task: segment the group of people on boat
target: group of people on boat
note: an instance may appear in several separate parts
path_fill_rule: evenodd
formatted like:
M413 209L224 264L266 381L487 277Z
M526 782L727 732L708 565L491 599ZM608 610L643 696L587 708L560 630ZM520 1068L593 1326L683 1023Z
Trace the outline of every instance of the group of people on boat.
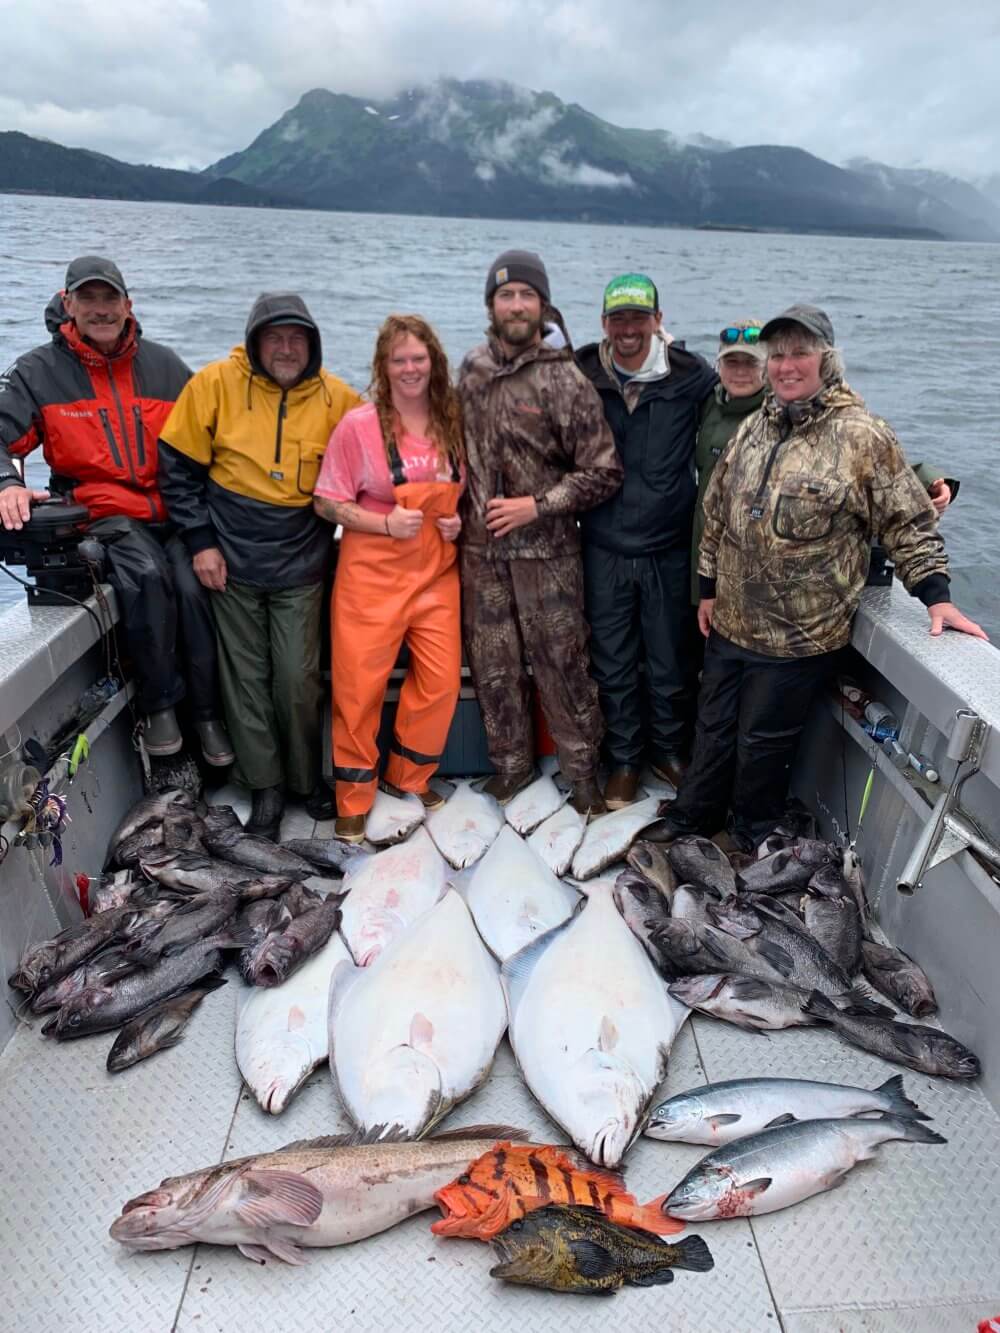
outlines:
M797 303L768 321L737 317L721 331L715 368L665 331L657 286L643 273L614 276L603 291L600 340L574 350L538 254L509 249L487 269L487 340L467 354L454 381L437 333L420 315L389 315L378 333L366 397L324 368L320 329L298 293L265 293L252 304L242 346L193 374L173 350L144 338L118 265L98 255L76 257L45 313L51 341L22 355L0 379L0 524L19 529L49 493L25 484L17 461L40 446L51 471L50 490L86 506L115 591L151 755L173 755L184 744L176 709L184 698L208 764L229 765L253 793L250 830L275 838L287 797L302 799L314 819L336 817L335 836L360 842L378 787L440 805L430 781L442 757L458 698L463 644L495 772L484 789L506 804L536 776L532 691L536 691L575 808L587 818L635 801L644 764L679 791L665 812L664 836L723 829L738 846L759 841L782 815L793 755L810 707L849 637L876 538L885 546L906 589L928 607L931 635L948 628L986 636L950 602L948 564L937 521L959 486L928 465L909 465L893 432L847 384L831 321L820 308ZM335 794L322 782L320 637L335 527L341 527L331 605L332 748ZM385 691L404 644L409 657L383 770L378 740Z

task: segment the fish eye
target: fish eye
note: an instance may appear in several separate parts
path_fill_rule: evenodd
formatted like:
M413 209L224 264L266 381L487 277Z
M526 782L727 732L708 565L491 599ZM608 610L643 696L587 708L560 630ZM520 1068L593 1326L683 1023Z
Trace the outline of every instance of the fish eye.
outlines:
M69 1018L69 1025L74 1026L79 1025L81 1018L80 1012L73 1012Z
M464 1173L457 1178L457 1183L461 1185L469 1185L471 1178L468 1173Z
M511 1222L508 1229L512 1231L520 1231L523 1227L523 1222L521 1219L517 1219Z

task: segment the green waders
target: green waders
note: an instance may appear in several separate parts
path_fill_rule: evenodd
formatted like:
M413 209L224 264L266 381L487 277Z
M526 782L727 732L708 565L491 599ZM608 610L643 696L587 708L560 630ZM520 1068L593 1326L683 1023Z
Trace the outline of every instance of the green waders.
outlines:
M212 593L213 609L219 636L220 681L227 725L236 756L238 776L254 791L284 783L290 793L305 797L312 791L320 772L321 689L319 663L323 583L270 591L230 581L224 593Z

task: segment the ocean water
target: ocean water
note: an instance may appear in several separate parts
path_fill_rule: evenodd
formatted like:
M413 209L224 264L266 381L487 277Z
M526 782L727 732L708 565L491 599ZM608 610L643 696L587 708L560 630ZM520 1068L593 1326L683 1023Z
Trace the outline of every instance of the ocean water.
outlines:
M527 222L239 209L0 195L0 259L6 296L0 308L0 364L45 340L43 307L62 284L67 260L86 251L107 254L119 262L145 334L174 348L195 369L240 343L250 304L261 290L296 290L304 296L322 331L325 366L360 389L367 385L376 330L389 311L419 311L435 326L454 365L483 334L485 270L496 253L513 246L538 250L545 259L554 297L577 345L598 337L601 293L608 278L625 271L646 271L659 286L665 326L695 350L712 357L720 327L738 317L770 318L795 300L816 303L829 312L846 359L848 381L894 426L910 459L928 461L962 481L961 495L941 523L952 563L954 600L1000 638L1000 449L1000 246ZM10 584L0 587L0 605L22 595ZM44 485L45 467L35 461L29 475Z

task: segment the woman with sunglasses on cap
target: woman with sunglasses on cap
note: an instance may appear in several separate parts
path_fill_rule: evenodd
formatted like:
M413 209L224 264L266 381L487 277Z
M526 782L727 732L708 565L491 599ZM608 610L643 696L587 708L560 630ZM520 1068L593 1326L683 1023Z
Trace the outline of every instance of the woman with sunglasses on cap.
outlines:
M332 600L332 680L333 752L337 807L335 837L360 843L375 796L379 764L377 740L386 686L404 642L411 656L400 694L383 787L393 794L414 793L429 810L444 803L427 785L439 765L458 698L461 660L459 583L455 544L462 526L456 510L464 483L462 413L442 346L431 327L417 315L390 315L378 333L368 402L347 414L332 435L313 499L319 515L344 527Z
M692 543L692 600L696 606L699 600L697 564L699 546L704 525L703 502L714 466L743 420L761 406L764 396L765 352L760 342L761 320L743 319L732 323L721 331L716 363L719 381L703 408L696 440L695 456L698 484Z
M985 633L950 602L948 564L933 505L887 423L871 414L847 382L829 317L816 307L799 303L764 325L759 336L766 346L768 390L762 408L744 421L714 470L704 501L705 526L699 552L699 627L707 639L693 758L674 802L663 804L660 837L717 833L727 815L734 845L745 850L760 842L783 815L791 766L809 710L850 636L852 621L865 584L872 540L879 536L907 590L927 605L932 636L949 627L985 639Z

